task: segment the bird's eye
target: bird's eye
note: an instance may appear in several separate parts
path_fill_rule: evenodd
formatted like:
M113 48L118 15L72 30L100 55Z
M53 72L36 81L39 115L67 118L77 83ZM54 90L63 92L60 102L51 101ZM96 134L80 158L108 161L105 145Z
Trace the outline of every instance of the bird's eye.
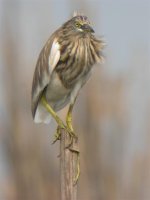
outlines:
M76 27L80 28L81 26L81 24L77 22L76 21L76 25L75 23Z

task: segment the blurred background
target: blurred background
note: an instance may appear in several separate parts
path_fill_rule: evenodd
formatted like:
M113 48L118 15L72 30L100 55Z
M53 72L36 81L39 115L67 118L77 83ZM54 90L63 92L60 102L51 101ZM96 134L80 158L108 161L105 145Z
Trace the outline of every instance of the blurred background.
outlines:
M63 0L0 0L0 200L60 200L59 165L59 141L56 145L51 145L57 124L53 120L50 125L38 125L33 123L30 108L30 97L33 74L38 56L41 49L51 34L55 30L63 23L70 18L74 10L79 10L86 14L92 23L96 33L99 36L103 36L107 44L104 53L106 61L103 65L97 65L90 80L81 92L74 109L74 125L76 132L79 136L80 149L81 153L81 174L79 184L79 189L78 200L150 200L150 99L150 28L149 24L150 14L150 4L149 0ZM66 108L60 114L63 119L65 115Z

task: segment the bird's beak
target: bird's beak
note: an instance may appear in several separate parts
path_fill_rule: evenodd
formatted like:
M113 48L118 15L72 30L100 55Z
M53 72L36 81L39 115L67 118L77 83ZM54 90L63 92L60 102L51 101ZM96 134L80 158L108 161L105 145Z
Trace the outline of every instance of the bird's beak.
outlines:
M87 24L84 24L83 23L82 28L84 31L94 33L95 32L91 26Z

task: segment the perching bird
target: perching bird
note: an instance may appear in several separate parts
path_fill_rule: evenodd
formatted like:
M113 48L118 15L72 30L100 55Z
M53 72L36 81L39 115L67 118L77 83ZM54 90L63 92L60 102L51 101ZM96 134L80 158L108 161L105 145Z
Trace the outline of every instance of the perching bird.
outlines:
M95 37L93 29L87 17L81 14L76 13L71 19L62 25L59 29L54 32L46 43L41 52L38 59L34 75L32 89L32 114L35 122L38 123L42 122L46 124L50 122L51 116L53 116L58 124L58 127L65 128L69 131L73 132L72 123L72 110L77 96L79 92L82 87L87 81L91 74L92 69L94 64L101 62L103 60L102 51L104 45L103 41ZM66 126L55 112L58 111L65 107L68 103L70 105L66 119Z

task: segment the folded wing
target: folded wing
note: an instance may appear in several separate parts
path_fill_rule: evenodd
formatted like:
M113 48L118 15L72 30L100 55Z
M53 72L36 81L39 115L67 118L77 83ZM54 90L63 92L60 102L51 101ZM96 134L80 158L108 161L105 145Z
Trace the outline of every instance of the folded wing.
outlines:
M37 62L34 74L32 88L32 101L31 99L32 104L31 106L33 118L35 117L36 111L42 95L45 89L49 83L51 78L51 75L57 64L60 58L60 52L59 43L58 43L56 38L52 37L54 36L52 35L45 45L40 54Z

